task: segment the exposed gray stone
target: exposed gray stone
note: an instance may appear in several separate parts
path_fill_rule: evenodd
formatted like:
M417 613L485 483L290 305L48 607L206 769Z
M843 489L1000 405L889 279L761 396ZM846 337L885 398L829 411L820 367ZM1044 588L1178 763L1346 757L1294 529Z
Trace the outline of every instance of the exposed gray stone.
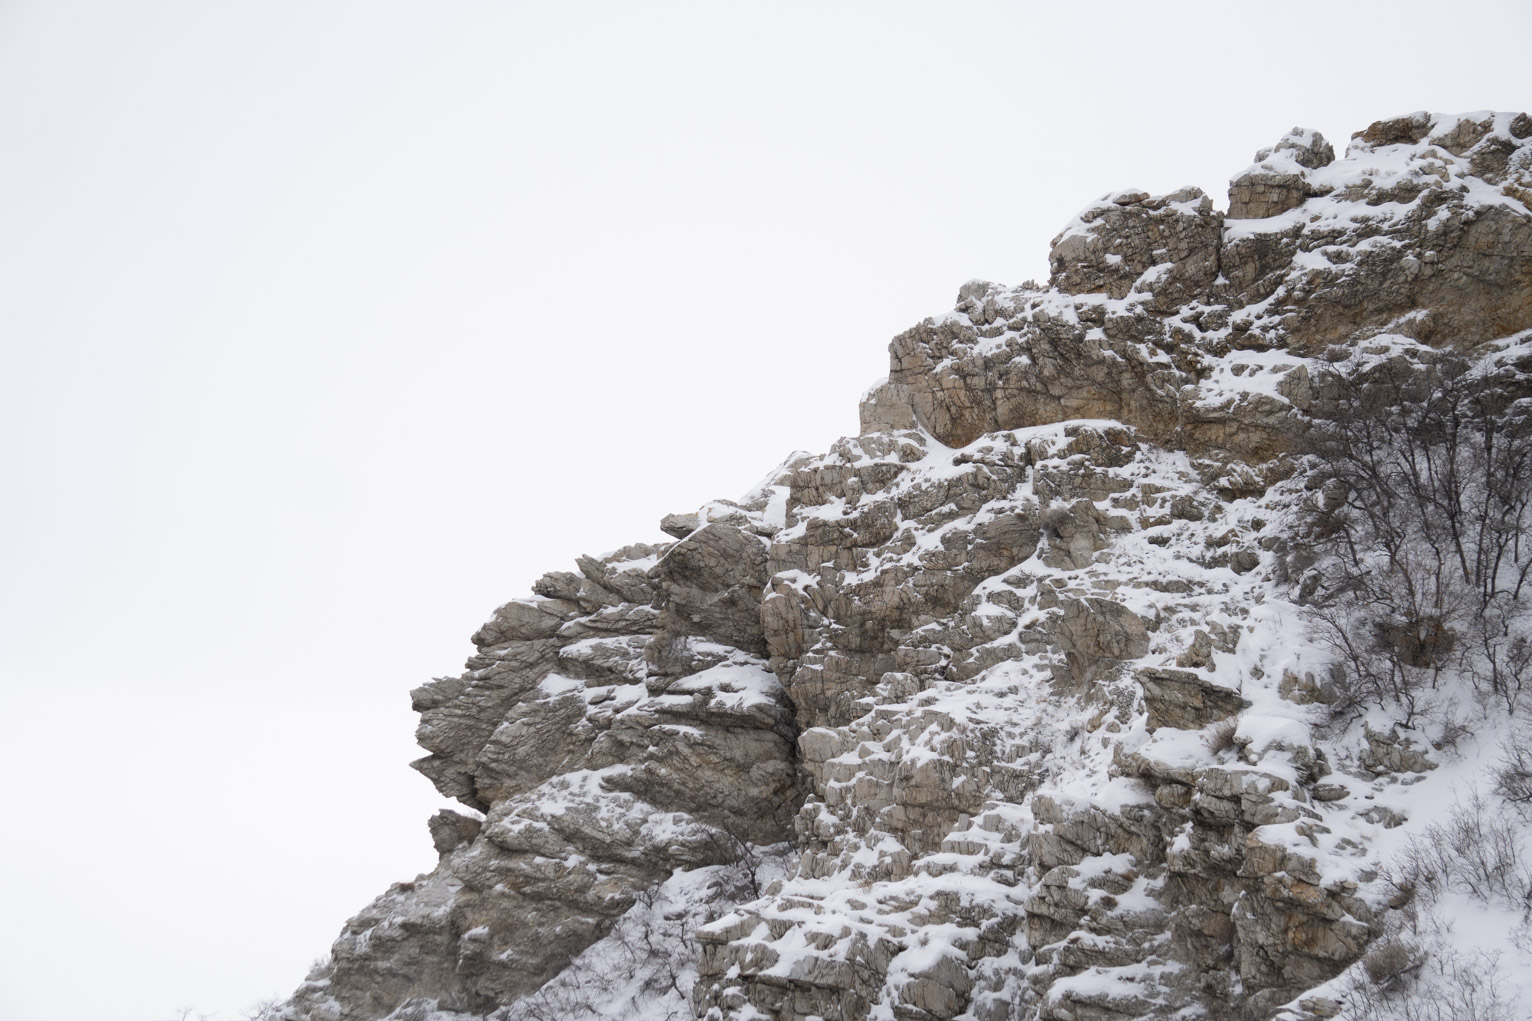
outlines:
M479 629L464 672L415 689L422 774L485 819L442 810L428 824L440 860L430 873L392 887L347 924L332 951L283 1009L285 1021L530 1021L567 1016L552 991L622 985L610 961L643 959L651 969L630 994L676 1017L933 1021L1160 1021L1188 1017L1335 1017L1339 1001L1308 994L1357 959L1400 905L1369 886L1367 828L1413 825L1393 807L1368 803L1363 784L1413 783L1437 764L1421 740L1372 725L1347 747L1309 725L1338 696L1313 648L1298 656L1271 622L1322 596L1318 576L1276 582L1295 537L1284 530L1297 499L1338 511L1349 492L1308 479L1299 449L1331 363L1409 341L1464 352L1532 326L1532 138L1527 115L1410 115L1372 124L1340 160L1319 134L1295 129L1232 180L1227 218L1200 191L1115 193L1089 206L1053 242L1050 287L965 283L954 310L892 339L889 377L862 398L859 433L818 456L795 454L748 496L661 521L673 544L635 545L546 574ZM698 900L671 911L658 891L696 881ZM1345 782L1322 784L1333 756Z
M1249 704L1239 693L1213 681L1203 674L1192 671L1159 667L1145 667L1137 672L1148 710L1147 726L1151 731L1160 727L1195 730L1235 715Z

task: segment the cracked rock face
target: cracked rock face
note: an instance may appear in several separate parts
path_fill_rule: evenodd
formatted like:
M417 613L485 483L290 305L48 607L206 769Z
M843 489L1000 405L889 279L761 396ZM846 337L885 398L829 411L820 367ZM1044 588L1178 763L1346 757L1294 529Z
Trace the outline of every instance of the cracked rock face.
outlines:
M1295 128L1232 179L1227 213L1199 191L1114 193L1089 206L1054 239L1049 287L967 283L955 308L892 339L889 377L862 398L862 434L782 465L749 495L664 518L665 543L634 545L547 575L479 628L465 672L417 688L419 770L462 808L430 819L437 868L389 891L355 917L284 1010L291 1021L649 1017L1107 1021L1192 1015L1309 1018L1301 996L1358 959L1389 907L1367 847L1400 813L1349 797L1435 768L1430 749L1396 732L1368 730L1355 748L1326 744L1314 729L1328 694L1323 655L1291 627L1299 611L1273 557L1306 480L1295 451L1327 366L1387 357L1525 357L1532 349L1532 127L1526 114L1414 115L1372 124L1339 159L1320 134Z

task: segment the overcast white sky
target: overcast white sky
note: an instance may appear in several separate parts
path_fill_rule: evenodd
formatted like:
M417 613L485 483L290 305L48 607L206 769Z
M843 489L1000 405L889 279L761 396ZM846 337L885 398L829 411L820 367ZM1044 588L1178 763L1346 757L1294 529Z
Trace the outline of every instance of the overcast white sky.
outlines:
M159 1021L181 1004L225 1012L292 989L350 915L380 890L433 864L424 822L439 800L412 770L410 687L460 668L472 632L494 607L578 554L656 538L659 517L742 492L794 448L818 450L855 427L858 394L885 373L889 337L950 305L959 285L975 275L1009 283L1045 275L1048 240L1074 211L1108 189L1202 186L1222 204L1228 177L1295 123L1343 140L1375 118L1414 110L1527 109L1532 17L1525 2L1265 4L280 2L9 0L0 4L0 669L6 717L0 790L0 867L10 882L0 923L0 1020Z

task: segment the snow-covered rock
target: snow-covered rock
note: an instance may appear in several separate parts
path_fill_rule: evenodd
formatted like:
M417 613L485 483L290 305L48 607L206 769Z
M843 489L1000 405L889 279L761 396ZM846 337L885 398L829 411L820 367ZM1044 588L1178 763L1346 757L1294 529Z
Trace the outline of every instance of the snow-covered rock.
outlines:
M631 546L545 577L480 628L466 673L416 690L423 773L473 814L440 813L430 824L442 861L432 873L393 888L356 917L285 1010L302 1021L452 1018L963 1019L1367 1016L1348 984L1369 946L1397 931L1409 901L1391 864L1409 836L1450 815L1453 792L1480 782L1484 763L1385 717L1334 721L1333 651L1315 640L1301 603L1317 582L1294 578L1281 555L1309 489L1303 439L1334 363L1388 357L1527 360L1532 337L1532 118L1488 113L1383 120L1357 135L1341 160L1319 134L1296 128L1234 178L1227 214L1199 191L1114 193L1089 206L1054 239L1050 287L966 283L955 309L893 338L890 375L862 398L862 432L819 456L795 455L746 496L664 519L673 543ZM1507 936L1507 988L1532 958Z

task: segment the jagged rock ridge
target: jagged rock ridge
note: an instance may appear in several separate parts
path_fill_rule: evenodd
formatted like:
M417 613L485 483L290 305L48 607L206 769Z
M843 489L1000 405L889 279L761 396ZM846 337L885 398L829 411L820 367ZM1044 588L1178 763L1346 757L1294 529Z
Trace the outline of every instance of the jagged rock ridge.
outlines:
M1532 119L1524 114L1412 115L1371 125L1340 158L1318 133L1295 129L1233 178L1227 213L1199 191L1113 193L1090 205L1053 240L1049 287L966 283L955 309L893 338L890 375L863 398L861 435L778 467L752 494L664 520L673 543L632 546L544 577L480 628L466 673L418 688L420 771L473 814L441 812L430 825L441 860L433 872L392 888L353 920L286 1009L304 1021L494 1017L1046 1019L1327 1016L1326 998L1304 995L1354 962L1377 934L1390 895L1367 848L1391 817L1355 804L1390 805L1391 780L1435 764L1404 732L1371 733L1361 749L1316 739L1313 702L1323 699L1325 657L1305 637L1272 555L1304 478L1295 456L1324 366L1433 349L1508 360L1527 357L1532 333Z

